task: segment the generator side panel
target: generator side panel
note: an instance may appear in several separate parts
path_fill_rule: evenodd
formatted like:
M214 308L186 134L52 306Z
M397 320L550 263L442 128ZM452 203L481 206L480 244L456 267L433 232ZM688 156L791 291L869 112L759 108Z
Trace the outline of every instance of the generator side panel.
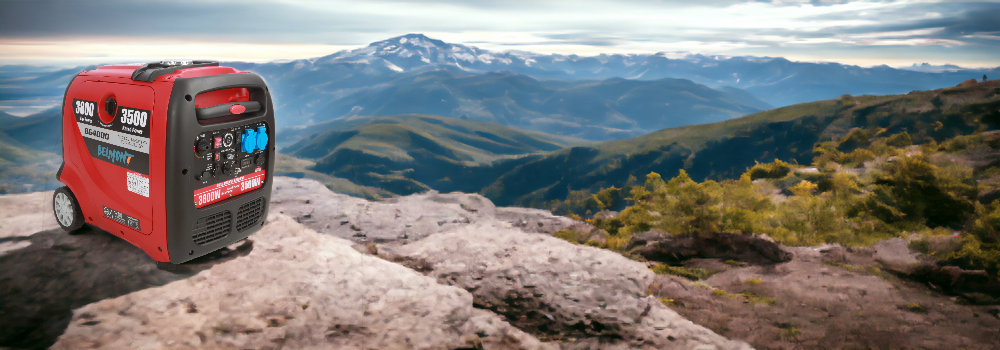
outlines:
M88 80L80 77L77 85L68 89L63 124L64 169L61 176L67 179L64 183L76 194L87 222L134 243L144 240L153 230L152 210L153 204L149 189L150 161L150 118L154 105L154 91L147 86Z
M168 113L165 171L168 243L170 263L181 263L214 251L243 239L260 229L265 219L271 191L274 150L274 118L270 96L262 78L253 73L236 73L192 78L177 78L174 82ZM257 101L262 109L199 121L195 109L210 107L197 105L199 94L245 87L249 92L249 98L233 97L239 101Z

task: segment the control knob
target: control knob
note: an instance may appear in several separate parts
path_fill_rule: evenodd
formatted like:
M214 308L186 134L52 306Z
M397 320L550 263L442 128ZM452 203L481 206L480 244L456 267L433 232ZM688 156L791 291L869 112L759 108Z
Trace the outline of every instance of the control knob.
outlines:
M200 157L203 157L211 150L212 146L212 141L207 137L203 137L197 141L195 153Z

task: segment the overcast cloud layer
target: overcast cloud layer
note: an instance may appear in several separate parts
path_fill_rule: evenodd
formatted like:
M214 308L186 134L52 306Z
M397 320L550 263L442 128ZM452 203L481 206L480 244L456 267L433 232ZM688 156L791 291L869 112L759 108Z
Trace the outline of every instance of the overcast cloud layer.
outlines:
M473 1L277 1L0 1L0 64L69 64L156 60L181 57L256 61L317 57L407 33L422 33L436 39L494 50L518 50L548 53L591 55L602 53L648 53L676 51L729 55L779 56L802 61L830 61L867 66L882 64L901 66L914 63L953 64L969 67L1000 67L1000 2L928 1L913 0L889 1Z

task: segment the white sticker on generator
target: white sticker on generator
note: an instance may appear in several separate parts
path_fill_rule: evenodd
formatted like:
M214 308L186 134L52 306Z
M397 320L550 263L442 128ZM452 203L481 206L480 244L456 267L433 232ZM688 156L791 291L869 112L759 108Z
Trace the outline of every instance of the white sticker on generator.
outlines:
M136 193L145 197L149 197L149 178L139 173L135 172L127 171L127 187L130 192Z

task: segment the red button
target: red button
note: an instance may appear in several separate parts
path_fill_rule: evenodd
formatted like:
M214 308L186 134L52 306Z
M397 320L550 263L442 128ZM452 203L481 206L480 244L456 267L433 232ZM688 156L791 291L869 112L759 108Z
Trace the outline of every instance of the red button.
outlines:
M242 113L247 109L243 106L238 104L234 104L229 109L231 114L240 114Z
M214 140L214 148L220 148L222 143L222 137L215 137Z

